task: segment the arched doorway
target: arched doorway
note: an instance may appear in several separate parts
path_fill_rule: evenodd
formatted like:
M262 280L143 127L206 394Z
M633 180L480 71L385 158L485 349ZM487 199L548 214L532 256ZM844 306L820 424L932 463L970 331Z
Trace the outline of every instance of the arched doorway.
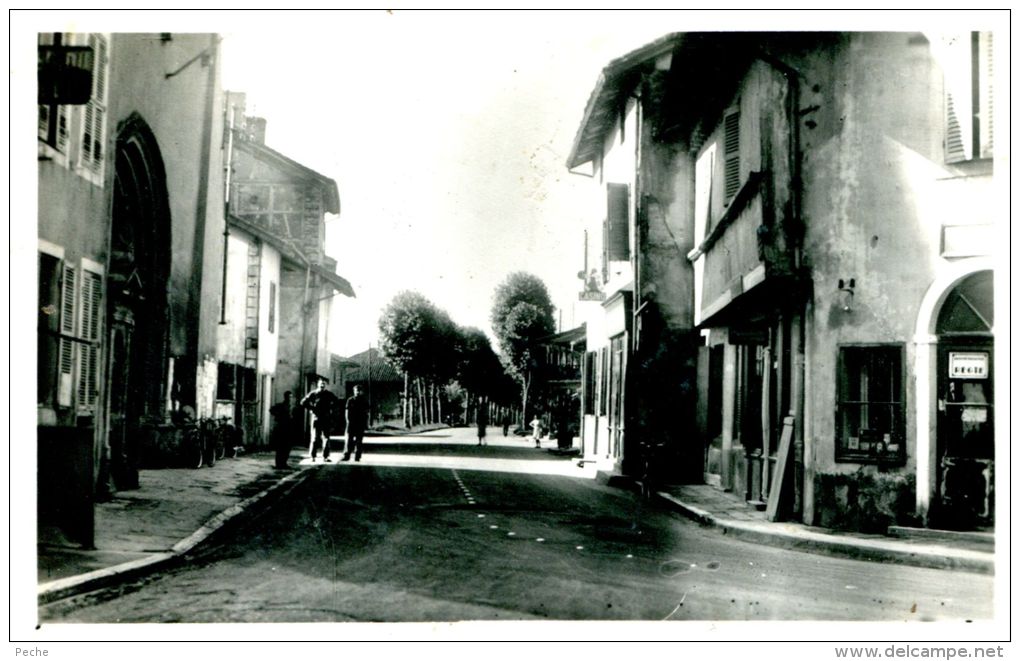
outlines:
M994 518L994 316L992 271L985 270L974 273L960 280L947 295L938 313L935 330L938 341L936 386L937 392L936 437L935 452L936 500L931 511L931 521L935 526L958 529L991 526Z
M134 114L122 126L116 142L114 193L111 234L109 317L109 348L110 432L109 436L110 472L117 489L138 488L138 438L145 423L163 419L166 381L168 322L167 287L170 271L170 213L163 161L154 135L142 118Z

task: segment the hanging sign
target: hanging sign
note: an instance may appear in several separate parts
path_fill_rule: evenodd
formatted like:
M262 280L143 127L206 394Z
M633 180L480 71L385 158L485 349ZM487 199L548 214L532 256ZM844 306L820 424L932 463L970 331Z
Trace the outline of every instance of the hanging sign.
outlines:
M982 352L949 352L949 378L956 379L988 379L988 353Z

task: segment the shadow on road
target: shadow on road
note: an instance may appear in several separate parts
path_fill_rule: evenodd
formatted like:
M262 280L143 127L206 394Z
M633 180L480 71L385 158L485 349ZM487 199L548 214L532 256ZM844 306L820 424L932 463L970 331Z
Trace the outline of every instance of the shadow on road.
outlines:
M423 442L419 443L366 437L364 444L366 454L381 455L406 455L452 457L473 457L489 459L506 459L544 461L557 460L570 461L572 457L558 455L543 448L539 449L529 445L518 447L503 445L489 445L481 446L470 444Z

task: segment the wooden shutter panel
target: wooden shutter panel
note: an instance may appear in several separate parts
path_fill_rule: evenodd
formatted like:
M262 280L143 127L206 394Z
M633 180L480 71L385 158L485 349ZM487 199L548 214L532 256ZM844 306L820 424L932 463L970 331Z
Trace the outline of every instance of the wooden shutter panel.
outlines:
M79 353L78 404L79 408L91 409L94 405L96 397L98 380L98 349L101 296L101 276L88 271L82 271L81 329L80 338L88 342L83 344Z
M724 197L727 202L739 191L741 182L740 163L740 114L737 110L726 115L724 121Z
M100 34L89 34L88 45L94 49L94 63L92 97L84 107L81 160L82 165L95 172L101 171L105 141L106 72L107 52L107 38Z
M969 33L965 32L947 36L945 44L944 78L945 138L945 161L949 163L967 160L973 157L972 79L971 74L971 42Z
M980 132L980 158L991 158L993 154L993 99L994 95L993 60L993 32L981 32L978 36L978 64L977 68L978 76L979 120Z
M68 339L74 335L75 325L75 312L76 276L75 267L65 264L63 271L61 302L61 318L60 327L62 336L59 343L58 400L58 406L70 406L72 397L74 357L74 340Z
M619 184L609 183L607 187L608 191L608 207L607 211L608 227L608 260L613 261L625 261L630 259L629 232L629 188L627 184Z

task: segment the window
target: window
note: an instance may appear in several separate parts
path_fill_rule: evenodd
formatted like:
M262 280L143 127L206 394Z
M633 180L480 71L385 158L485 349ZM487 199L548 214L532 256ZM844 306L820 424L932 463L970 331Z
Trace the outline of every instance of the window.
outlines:
M93 85L92 96L88 103L84 106L79 161L80 167L101 175L103 166L105 143L105 122L107 103L108 42L104 35L92 33L87 36L87 45L93 48L94 56Z
M269 300L268 323L268 333L275 333L276 298L276 283L271 281L269 285Z
M607 188L607 214L606 247L609 261L626 261L630 259L629 228L629 188L627 184L620 184L608 183Z
M55 407L55 396L59 381L57 374L60 341L61 299L61 271L62 259L40 251L39 256L39 279L37 321L38 343L37 386L37 403L42 406Z
M38 139L59 152L66 153L68 145L69 125L69 105L38 105ZM54 44L54 35L50 33L39 34L38 45L43 46L50 46Z
M836 460L871 463L901 463L905 460L904 403L902 364L903 349L899 346L856 346L840 348L838 364L837 437Z
M993 154L993 40L991 32L972 32L947 35L943 40L944 105L945 113L945 157L947 162L958 162L981 158L990 158Z

